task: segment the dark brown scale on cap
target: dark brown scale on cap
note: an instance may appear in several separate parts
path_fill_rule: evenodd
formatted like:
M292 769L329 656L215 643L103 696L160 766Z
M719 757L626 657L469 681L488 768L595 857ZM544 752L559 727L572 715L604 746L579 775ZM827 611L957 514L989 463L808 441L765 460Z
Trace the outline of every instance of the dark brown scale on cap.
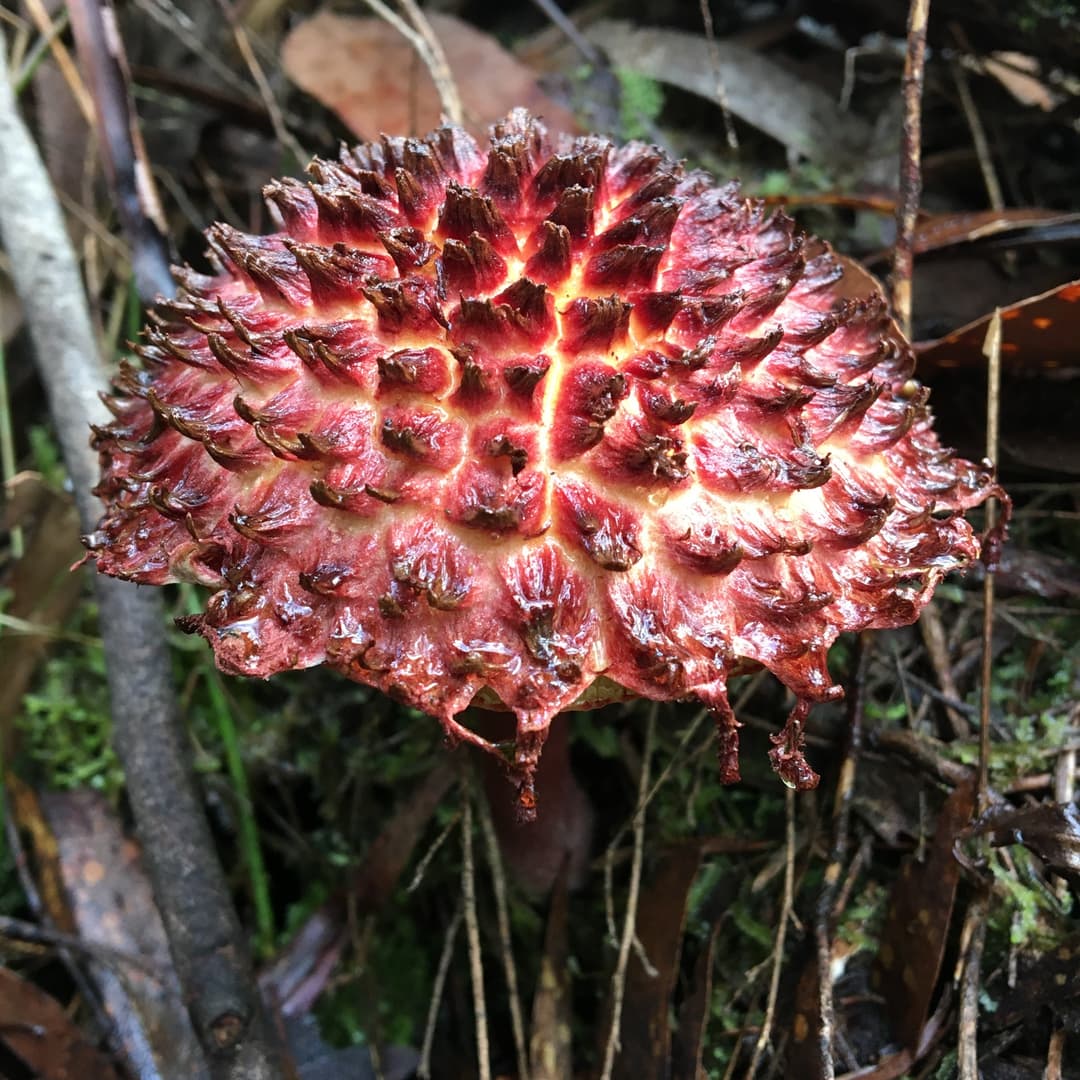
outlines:
M563 349L573 352L606 352L612 348L623 344L626 340L632 308L630 304L616 296L598 298L586 297L575 299L563 312Z
M685 200L673 197L659 197L639 208L632 214L623 218L596 237L592 244L593 250L602 251L626 244L659 245L664 251Z
M545 219L540 225L538 231L538 246L526 263L525 271L526 275L536 281L555 286L565 281L573 268L570 230L565 226Z
M310 293L310 286L306 276L288 251L263 238L250 237L229 226L218 224L211 229L208 235L212 249L216 248L251 281L266 302L273 304L283 303L295 309L304 306Z
M412 227L399 227L380 233L378 238L387 251L402 276L427 266L438 252L436 245L430 242L424 233Z
M668 535L668 548L677 561L695 572L710 575L727 575L744 559L745 551L734 530L726 530L705 518L676 535Z
M547 373L551 366L551 360L546 357L540 357L537 362L511 364L504 368L503 375L505 381L514 393L523 397L529 397Z
M403 390L425 395L439 396L450 388L450 371L446 356L440 348L402 349L377 359L380 381L380 394L388 391Z
M451 239L446 241L443 247L440 263L442 279L449 294L483 292L491 291L506 280L506 263L487 239L475 232L464 242Z
M392 272L391 261L382 256L359 252L339 242L330 247L300 243L286 240L286 245L296 262L309 279L312 300L315 304L330 306L337 304L354 302L361 298L364 285L372 276L385 276Z
M380 329L385 333L394 334L405 332L425 332L437 337L441 328L448 328L433 284L423 280L406 279L377 282L362 289L363 295L376 309Z
M697 407L697 402L688 402L680 398L673 398L664 393L647 389L643 389L641 393L641 400L646 412L650 417L663 423L674 426L684 423L693 415Z
M624 572L639 562L643 555L636 515L628 509L594 494L579 484L568 483L557 486L557 500L562 515L570 527L572 537L598 566L603 569Z
M465 406L478 407L489 402L493 395L491 370L481 360L476 349L470 345L451 347L450 352L459 365L460 375L456 396Z
M633 300L633 318L640 331L640 336L647 337L663 334L682 310L686 302L680 291L663 291L639 293L635 294Z
M342 241L347 243L368 242L377 240L380 234L402 224L393 208L380 199L365 194L361 191L327 187L316 184L311 188L318 211L318 227L319 239L324 242Z
M491 244L493 248L501 254L516 253L518 245L513 233L492 199L482 195L474 189L452 183L448 186L438 225L439 234L448 239L467 240L473 233L477 233Z
M296 237L306 237L316 226L318 213L314 197L308 186L294 179L286 178L273 181L265 186L262 191L263 197L270 206L274 208L280 217L285 231Z
M654 282L659 264L665 252L664 247L635 244L622 244L603 251L591 258L586 268L585 279L587 284L602 288L613 287L623 289L634 287L647 287Z
M583 240L591 234L594 217L594 206L595 194L592 188L575 185L560 192L553 208L546 219L551 224L565 228L572 240Z
M497 457L505 456L509 459L513 475L517 476L525 467L528 463L528 452L524 447L516 446L506 434L500 434L490 441L487 447L488 454Z
M588 139L581 140L576 151L568 154L555 154L546 161L537 172L533 182L534 195L539 202L558 196L569 188L576 187L592 190L599 189L603 181L610 147L599 140Z

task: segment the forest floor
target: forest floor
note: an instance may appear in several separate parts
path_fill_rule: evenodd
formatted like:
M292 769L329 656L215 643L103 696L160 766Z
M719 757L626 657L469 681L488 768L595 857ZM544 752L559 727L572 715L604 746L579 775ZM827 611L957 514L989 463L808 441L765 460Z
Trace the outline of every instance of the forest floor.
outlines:
M586 870L571 889L564 874L538 892L511 859L504 878L475 766L464 747L448 754L438 723L322 668L254 682L220 676L203 641L170 631L175 684L219 853L266 990L302 1078L477 1075L477 1013L469 966L482 964L492 1076L560 1077L598 1075L621 1008L619 1077L975 1077L997 1080L1080 1077L1080 820L1075 797L1080 739L1080 89L1080 13L1069 3L934 2L922 110L922 210L916 227L912 335L944 441L975 461L986 455L988 376L983 344L991 313L1004 310L998 472L1016 507L995 580L992 635L984 642L984 569L947 579L918 626L837 641L829 665L849 699L812 711L806 752L823 776L815 792L789 792L767 766L768 739L791 707L780 684L759 674L733 680L732 699L745 726L742 783L720 784L711 722L697 706L634 703L560 717L594 820ZM66 1063L82 1062L83 1079L203 1076L177 999L128 962L136 942L161 939L111 738L108 688L90 570L69 571L81 554L75 513L23 320L0 252L0 442L5 490L0 538L0 1076L59 1078ZM653 143L782 207L804 226L886 279L895 236L906 3L714 3L709 25L699 5L611 0L568 5L569 34L542 5L441 0L430 18L474 131L523 103L555 124ZM402 37L362 4L132 0L117 12L146 153L174 258L203 267L203 227L220 219L257 233L270 226L260 191L273 176L300 175L308 157L381 132L427 131L439 121L435 84ZM91 127L92 92L67 62L75 48L66 13L50 16L37 0L0 11L23 112L38 138L80 256L102 352L116 364L143 323L130 246L113 206ZM624 917L632 894L641 944L613 984ZM167 587L173 616L200 607L192 587ZM986 787L980 788L980 707L990 701ZM480 928L478 953L466 933L474 911Z

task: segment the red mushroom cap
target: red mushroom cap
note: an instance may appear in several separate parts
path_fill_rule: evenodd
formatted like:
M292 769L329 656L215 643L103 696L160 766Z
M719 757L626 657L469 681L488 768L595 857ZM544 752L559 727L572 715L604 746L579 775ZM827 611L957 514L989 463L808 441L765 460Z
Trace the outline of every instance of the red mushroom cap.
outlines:
M285 180L265 190L281 230L256 237L219 224L208 231L214 275L179 272L180 298L160 304L137 351L143 367L123 366L111 404L116 420L97 432L106 514L87 544L101 572L148 584L193 580L213 590L204 613L183 622L208 640L223 671L256 676L323 663L440 718L449 734L497 750L454 719L474 699L500 702L518 717L512 764L528 807L532 773L553 715L627 693L660 700L698 698L718 714L723 778L737 779L737 734L725 683L747 664L768 667L799 700L770 757L784 781L806 788L818 781L801 754L801 722L811 703L840 696L826 666L827 649L842 631L895 627L914 621L943 575L979 556L980 543L962 513L996 492L990 471L940 447L907 345L870 278L852 285L827 245L806 238L788 218L639 142L618 148L600 137L550 139L541 123L520 110L494 128L484 151L463 130L445 126L423 139L384 138L311 165L309 184Z

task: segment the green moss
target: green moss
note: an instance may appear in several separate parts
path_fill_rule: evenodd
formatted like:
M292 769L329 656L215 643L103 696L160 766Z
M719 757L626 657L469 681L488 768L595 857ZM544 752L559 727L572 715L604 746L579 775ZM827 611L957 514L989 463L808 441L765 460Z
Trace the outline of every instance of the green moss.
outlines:
M52 658L45 663L34 690L26 695L18 724L22 739L22 749L48 786L63 790L88 787L114 797L123 785L123 772L111 745L111 723L103 654L99 649L87 648L67 652Z
M642 74L623 68L616 68L615 73L620 85L620 135L623 140L646 139L650 137L652 127L664 107L664 90L660 83Z

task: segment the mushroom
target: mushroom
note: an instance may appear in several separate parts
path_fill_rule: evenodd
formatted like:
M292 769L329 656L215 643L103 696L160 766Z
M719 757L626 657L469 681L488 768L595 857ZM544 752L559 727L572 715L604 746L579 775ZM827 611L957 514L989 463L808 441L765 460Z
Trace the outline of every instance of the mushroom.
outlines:
M420 139L383 137L310 165L310 182L276 181L264 191L279 231L259 237L219 224L208 230L212 274L178 270L179 298L159 302L137 350L142 365L123 364L109 402L115 420L96 432L106 513L86 544L100 572L148 584L191 580L212 590L203 612L180 623L209 642L222 671L256 677L323 663L440 719L450 740L470 742L504 761L516 784L521 815L535 815L534 775L553 716L621 698L698 699L715 714L722 779L738 780L738 722L727 700L728 678L755 666L770 669L797 700L769 755L783 782L802 789L818 782L803 753L803 723L812 704L841 697L825 659L839 633L914 622L942 577L979 556L981 543L963 513L999 491L989 469L940 447L909 345L897 330L878 286L846 275L829 246L804 236L789 218L640 142L618 147L602 137L555 137L520 109L492 128L486 149L451 125ZM486 738L459 718L469 703L509 710L517 720L511 743Z

